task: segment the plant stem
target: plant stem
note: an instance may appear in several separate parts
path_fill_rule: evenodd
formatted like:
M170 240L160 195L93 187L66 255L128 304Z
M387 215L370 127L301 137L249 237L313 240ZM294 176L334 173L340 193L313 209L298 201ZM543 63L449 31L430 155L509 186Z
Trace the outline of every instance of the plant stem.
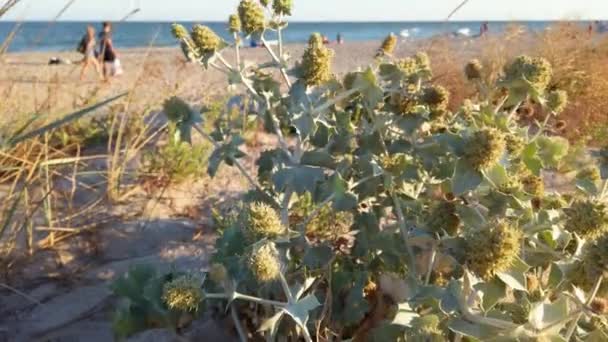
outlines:
M354 94L359 91L361 90L356 88L347 91L341 94L326 102L318 107L314 108L311 112L312 115L320 114L320 113L334 105L339 102L346 99Z
M553 113L549 113L545 118L543 122L539 127L539 129L538 131L532 139L531 141L535 141L537 139L545 132L547 124L551 117L552 117Z
M281 209L281 222L285 230L285 235L288 236L289 234L289 203L293 193L293 191L291 187L289 187L284 193L283 204L282 202Z
M287 298L289 304L291 304L295 303L295 298L294 298L290 288L286 279L283 273L281 271L279 274L279 279L284 292Z
M508 98L508 95L506 95L497 105L494 110L494 113L497 114L502 108L506 102Z
M428 285L430 281L430 279L435 263L437 253L435 244L433 245L431 253L431 257L429 261L427 273L425 279L425 284Z
M236 32L232 35L234 36L235 44L236 65L236 66L239 71L240 71L241 67L240 54L240 38L238 33Z
M278 32L279 50L279 57L283 58L283 42L282 31L282 27L279 26L277 32ZM283 16L281 14L279 17L279 23L282 23Z
M584 312L580 311L582 312L578 313L568 328L565 338L566 341L570 341L575 331L579 321L582 317ZM587 306L592 303L592 302L595 298L601 286L603 280L603 276L601 274L596 281L593 288L591 295L588 299L586 303Z
M523 101L521 101L516 104L508 115L507 120L508 123L512 121L513 118L517 112L517 111L521 105L522 105Z
M266 38L262 37L261 40L264 46L269 53L275 63L279 64L279 68L280 72L288 87L291 88L292 84L288 76L284 67L283 67L281 59L277 56L265 39Z
M229 64L231 63L227 62L219 52L216 52L215 55L218 59L224 66L230 70L234 70L234 68Z
M239 316L238 318L238 314L235 309L233 304L231 302L230 306L230 310L232 319L235 325L236 330L238 335L241 342L246 342L247 340L247 336L243 328Z
M235 299L233 300L239 299L256 303L266 305L270 305L280 307L284 307L288 305L288 303L270 300L264 299L235 292L233 296L231 297L224 293L206 293L204 297L207 299Z
M607 179L603 181L602 190L601 189L600 199L602 199L607 195L608 187L608 179Z
M394 206L398 219L399 226L401 234L405 244L406 250L408 254L410 260L409 265L409 270L411 273L413 279L417 279L417 274L415 261L415 257L412 249L408 242L409 238L409 234L407 230L405 219L403 215L402 208L397 197L394 192L391 195L393 200Z

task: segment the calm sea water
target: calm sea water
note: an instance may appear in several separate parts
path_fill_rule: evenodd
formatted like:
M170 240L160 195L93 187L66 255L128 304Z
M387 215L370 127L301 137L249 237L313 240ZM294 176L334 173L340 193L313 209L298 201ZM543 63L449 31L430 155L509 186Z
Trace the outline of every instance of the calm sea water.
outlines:
M392 32L412 40L428 38L439 35L450 34L466 36L476 36L479 32L481 22L368 22L364 23L334 22L310 23L291 23L284 34L284 39L288 42L302 42L306 41L311 32L319 32L334 40L339 32L346 41L355 41L378 40L384 38L387 34ZM75 49L88 23L84 22L25 22L20 28L9 49L13 52L28 51L71 51ZM115 24L114 43L119 48L142 47L151 44L158 46L172 46L177 44L169 32L171 23L161 22L126 22ZM0 22L0 44L15 27L15 22ZM553 22L524 22L518 23L533 31L544 30ZM227 39L229 38L225 23L211 22L206 24ZM489 22L489 31L495 33L503 31L511 22ZM193 22L182 22L186 27L190 27ZM92 23L99 27L99 23ZM267 39L273 39L272 35Z

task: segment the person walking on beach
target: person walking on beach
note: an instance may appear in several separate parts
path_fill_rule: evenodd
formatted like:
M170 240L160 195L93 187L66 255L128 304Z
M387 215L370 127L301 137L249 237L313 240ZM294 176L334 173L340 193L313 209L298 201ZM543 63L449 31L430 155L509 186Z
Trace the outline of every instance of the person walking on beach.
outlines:
M104 22L102 32L100 33L98 57L103 66L103 75L105 81L109 81L110 77L121 74L122 72L120 64L117 53L114 47L112 39L112 25L108 22Z
M95 30L90 24L87 28L86 33L82 39L79 45L79 52L84 55L80 74L80 80L83 82L86 70L92 65L100 78L103 78L101 68L99 63L96 57L95 46L96 48Z

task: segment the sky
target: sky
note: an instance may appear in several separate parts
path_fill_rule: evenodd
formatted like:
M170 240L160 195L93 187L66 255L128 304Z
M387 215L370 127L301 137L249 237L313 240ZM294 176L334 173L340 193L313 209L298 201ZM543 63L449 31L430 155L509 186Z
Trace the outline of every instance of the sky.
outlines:
M460 4L463 0L294 0L294 15L291 20L296 21L411 21L444 20L452 10ZM75 0L74 4L65 12L61 19L70 20L118 20L137 7L141 9L131 20L162 21L185 20L192 21L218 21L225 20L229 14L235 11L239 0ZM608 0L470 0L451 20L513 20L608 19ZM23 0L3 19L8 20L24 19L29 20L47 20L56 16L69 0Z

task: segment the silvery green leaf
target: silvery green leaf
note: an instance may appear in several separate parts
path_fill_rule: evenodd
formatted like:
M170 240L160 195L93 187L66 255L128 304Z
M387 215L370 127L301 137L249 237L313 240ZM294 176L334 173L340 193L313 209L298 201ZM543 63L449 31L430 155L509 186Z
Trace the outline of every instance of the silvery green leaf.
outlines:
M577 178L576 181L576 187L587 195L591 196L595 196L599 193L596 183L592 180L585 178Z
M301 326L305 326L308 320L310 312L320 306L321 304L318 300L315 295L311 294L294 303L286 306L283 310L290 316Z
M353 86L359 89L364 98L364 102L368 108L375 108L383 99L384 94L381 88L378 86L376 77L374 72L370 67L364 71L357 74Z
M503 299L506 295L506 288L505 283L496 278L494 278L488 282L478 283L473 287L483 293L483 300L482 304L483 308L487 311L494 307L499 300Z
M334 254L332 248L326 245L319 245L307 249L302 261L305 265L312 269L318 269L326 265L330 261Z
M296 299L300 299L305 292L309 290L311 286L315 283L316 279L315 277L307 277L302 284L298 283L295 287L291 289L293 294Z
M295 191L300 195L306 192L313 193L318 181L324 180L325 175L323 169L318 167L302 166L290 166L288 167L284 167L271 176L277 190L284 191L288 186L292 186Z
M471 323L463 319L456 318L451 320L450 321L448 327L451 331L461 334L468 337L476 339L480 341L486 341L496 337L503 331L500 329L485 325Z
M486 171L486 175L492 183L494 185L498 187L502 186L508 182L508 175L506 170L505 167L500 164L497 163L491 168Z
M457 204L456 208L458 216L462 221L466 227L470 228L474 228L483 226L486 220L479 211L472 207L459 204Z
M333 208L339 211L346 211L354 208L357 206L358 200L356 194L349 190L350 187L347 181L342 178L340 174L336 172L320 185L316 196L319 202L323 201L333 195L332 204Z
M463 194L467 192L475 190L483 181L483 177L481 173L473 168L467 163L462 159L457 161L452 179L452 192L458 196Z
M565 319L569 314L568 302L565 297L561 297L556 301L552 303L548 303L544 302L536 304L531 310L529 316L529 322L534 329L541 330L549 326L554 326L548 331L546 331L547 335L554 334L558 334L561 329L565 326L567 322L564 322L560 324L555 324Z
M305 151L302 155L301 164L306 165L322 167L332 169L336 168L336 161L334 157L325 150L317 149L318 150Z
M421 316L413 309L411 307L408 303L399 303L398 306L397 312L395 316L391 322L391 324L396 325L407 327L411 327L412 319L416 318Z
M400 129L404 131L406 135L410 135L417 131L425 121L424 117L420 115L407 115L396 119L396 124Z
M260 327L258 329L259 332L269 331L271 336L274 338L278 329L278 326L281 319L285 313L285 311L281 310L275 314L261 323Z
M311 114L308 112L302 112L295 115L293 121L293 123L298 132L299 135L304 139L308 138L314 131L316 126L315 121Z
M561 159L566 156L568 152L569 146L568 140L564 138L555 136L551 137L547 136L540 136L536 142L538 146L538 156L542 161L544 167L557 167Z
M536 142L532 142L526 146L522 152L521 157L523 161L531 172L537 176L539 176L541 170L543 166L542 161L537 155L538 149Z
M597 330L595 330L589 334L587 336L584 341L587 342L603 342L608 341L608 335L598 328Z
M531 267L518 257L516 259L508 270L502 272L498 272L497 275L504 283L514 289L527 292L526 278L525 274Z

